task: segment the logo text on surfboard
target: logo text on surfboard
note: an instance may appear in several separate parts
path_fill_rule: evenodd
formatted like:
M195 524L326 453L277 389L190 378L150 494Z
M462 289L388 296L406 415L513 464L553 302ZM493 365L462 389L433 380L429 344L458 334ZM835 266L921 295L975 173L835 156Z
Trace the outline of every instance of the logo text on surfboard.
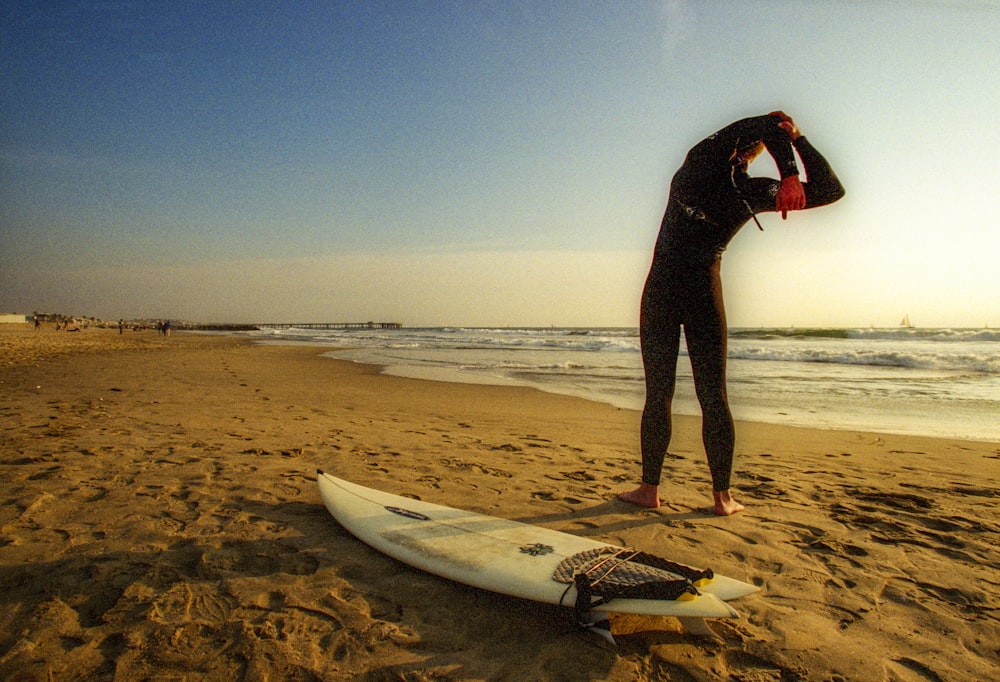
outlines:
M418 512L413 511L402 508L391 506L385 506L384 508L388 511L395 514L418 520L430 520L430 517Z

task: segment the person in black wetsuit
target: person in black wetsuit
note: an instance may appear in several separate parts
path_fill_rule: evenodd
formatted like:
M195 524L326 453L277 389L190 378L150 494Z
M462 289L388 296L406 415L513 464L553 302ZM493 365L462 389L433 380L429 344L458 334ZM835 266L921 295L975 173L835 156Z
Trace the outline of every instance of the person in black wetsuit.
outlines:
M670 194L643 293L640 314L640 340L646 380L646 398L641 421L642 480L639 488L619 494L621 500L647 507L659 507L658 489L663 462L671 437L671 405L675 384L681 330L683 326L697 395L703 414L702 435L713 483L714 513L725 516L745 509L729 493L735 436L726 390L727 329L720 274L721 254L739 229L752 218L758 224L755 213L774 211L783 213L830 204L844 197L845 190L822 155L803 137L792 119L781 111L734 122L693 147L671 181ZM781 180L748 176L747 167L765 147L776 163ZM808 181L800 182L795 150L804 165Z

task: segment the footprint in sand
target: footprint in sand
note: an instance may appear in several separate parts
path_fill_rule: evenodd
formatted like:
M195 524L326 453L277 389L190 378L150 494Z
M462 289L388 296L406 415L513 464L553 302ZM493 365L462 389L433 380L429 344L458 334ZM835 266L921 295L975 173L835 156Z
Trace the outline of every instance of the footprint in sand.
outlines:
M150 612L150 621L166 624L174 624L186 622L196 622L221 625L227 622L233 610L239 605L239 601L230 593L221 589L219 585L202 583L179 582L153 600Z
M807 550L819 551L829 553L838 557L842 557L848 555L858 557L864 557L869 555L868 551L860 547L848 543L844 543L833 540L824 540L820 539L812 542L805 546Z
M494 476L500 478L510 478L514 476L511 473L503 470L472 462L468 462L463 460L457 459L446 458L441 461L446 467L462 470L470 470L477 471L483 474Z
M550 502L556 502L560 501L571 505L582 504L582 500L570 496L562 497L557 497L554 493L546 491L537 491L531 494L532 499L539 501Z
M512 444L508 443L497 446L492 447L491 449L496 451L513 452L522 452L523 448L519 446Z
M209 580L237 576L266 576L278 573L286 573L292 575L310 575L318 569L319 563L315 557L301 552L295 547L284 543L265 541L237 541L223 543L218 547L205 549L196 571L198 576Z
M934 507L934 502L929 498L914 494L904 493L872 492L854 492L854 499L874 503L897 510L916 512Z
M743 651L722 651L731 677L743 679L802 679L804 670L792 668L777 662Z
M946 679L926 665L908 657L904 657L894 659L884 665L886 675L886 679L911 679L915 673L920 679L933 680L941 680Z

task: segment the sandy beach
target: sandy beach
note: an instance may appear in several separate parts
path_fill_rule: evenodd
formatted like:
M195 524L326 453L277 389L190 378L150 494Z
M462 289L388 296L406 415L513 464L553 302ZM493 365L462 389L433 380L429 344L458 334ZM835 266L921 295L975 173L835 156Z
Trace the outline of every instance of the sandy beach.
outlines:
M10 324L0 326L0 674L4 680L764 680L991 680L1000 665L1000 443L739 424L734 485L748 512L728 519L711 516L708 473L701 450L698 419L679 417L664 474L662 509L640 511L613 498L638 478L638 412L522 388L441 383L382 376L376 368L322 358L312 346L256 346L236 337L91 329L70 333ZM342 530L323 507L314 481L317 467L366 486L626 545L755 583L762 591L734 603L742 618L708 622L717 638L691 636L672 618L614 617L615 648L570 626L569 611L482 592L416 571L370 549Z

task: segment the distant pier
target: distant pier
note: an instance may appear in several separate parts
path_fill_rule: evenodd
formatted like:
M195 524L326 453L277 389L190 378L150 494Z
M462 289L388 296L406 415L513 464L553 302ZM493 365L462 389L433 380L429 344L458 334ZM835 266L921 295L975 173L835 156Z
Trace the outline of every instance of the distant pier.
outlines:
M314 329L335 329L340 330L363 329L400 329L403 325L397 322L371 322L337 323L260 323L256 325L260 329L286 329L291 328Z

